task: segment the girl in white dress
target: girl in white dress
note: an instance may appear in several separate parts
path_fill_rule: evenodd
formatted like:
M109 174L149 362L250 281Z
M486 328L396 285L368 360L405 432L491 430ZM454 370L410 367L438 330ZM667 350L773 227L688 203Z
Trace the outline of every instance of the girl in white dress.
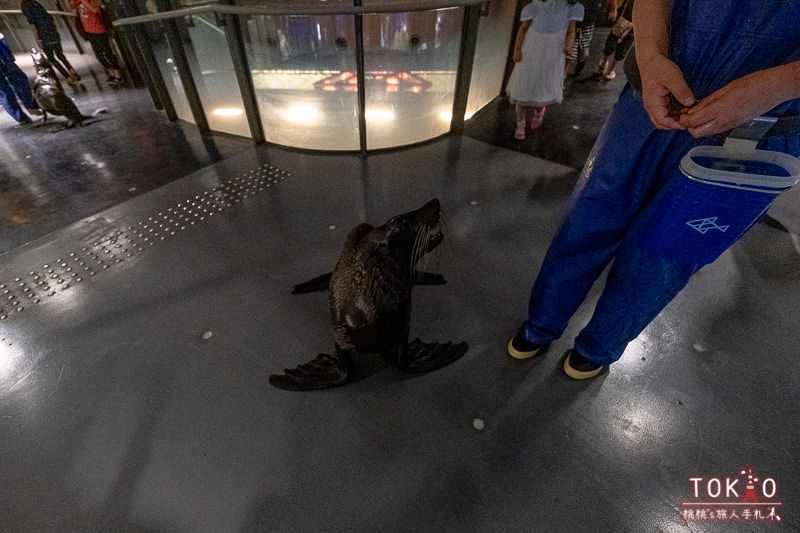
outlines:
M506 89L511 103L516 105L516 126L515 137L521 140L525 138L525 132L527 107L532 107L534 111L530 129L536 129L542 123L545 105L562 102L566 54L571 49L575 31L575 22L583 19L584 9L582 5L569 0L534 0L521 11L521 24L516 37L513 59L515 64Z

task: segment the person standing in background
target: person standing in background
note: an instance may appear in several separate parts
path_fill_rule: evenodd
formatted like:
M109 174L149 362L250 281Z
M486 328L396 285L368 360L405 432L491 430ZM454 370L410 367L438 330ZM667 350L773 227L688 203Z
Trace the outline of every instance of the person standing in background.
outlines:
M116 85L122 82L122 78L119 61L112 48L108 36L110 30L105 23L101 6L98 0L70 0L77 14L76 26L80 34L89 41L95 55L106 70L107 79L110 84Z
M613 22L618 9L617 0L578 0L584 7L584 17L582 21L576 22L576 32L572 47L568 53L567 62L567 69L568 77L574 78L579 76L585 66L590 50L591 43L594 35L595 26L602 12L601 6L604 1L606 5L606 11L611 19L609 22Z
M622 6L616 10L616 17L609 34L606 40L603 52L603 58L600 63L594 77L598 79L613 80L616 76L615 67L618 62L624 59L634 44L633 11L634 0L625 0Z
M583 19L584 9L581 4L564 0L534 0L530 4L526 5L521 12L521 25L516 35L513 59L515 64L506 89L511 103L515 105L516 123L515 138L522 141L525 137L527 116L527 108L533 108L533 117L530 124L531 129L537 129L542 123L546 105L562 102L566 55L572 47L576 22Z
M66 57L63 51L60 37L53 18L37 0L20 0L20 6L23 14L31 26L35 38L40 48L54 67L67 81L74 91L80 78Z

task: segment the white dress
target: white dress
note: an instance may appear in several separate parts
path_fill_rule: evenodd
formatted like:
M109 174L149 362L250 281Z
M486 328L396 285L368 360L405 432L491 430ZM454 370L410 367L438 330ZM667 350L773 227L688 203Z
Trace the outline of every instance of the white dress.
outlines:
M540 107L548 104L561 102L563 98L563 85L565 64L564 43L569 25L572 20L579 21L583 19L584 7L579 3L569 4L564 0L535 0L524 7L521 14L521 21L531 20L531 24L525 36L522 46L522 61L515 64L506 89L511 102Z

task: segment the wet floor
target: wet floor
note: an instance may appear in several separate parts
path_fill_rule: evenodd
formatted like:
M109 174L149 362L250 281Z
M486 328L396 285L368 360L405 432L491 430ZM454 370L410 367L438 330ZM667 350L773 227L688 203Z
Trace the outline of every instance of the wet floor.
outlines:
M535 361L512 361L504 347L525 313L528 290L563 211L587 145L573 137L600 127L593 108L569 104L591 96L586 82L563 105L551 108L541 131L514 145L506 103L500 98L479 117L492 132L476 132L472 122L465 136L450 136L419 146L361 157L251 146L247 140L225 136L201 137L187 125L169 122L149 105L145 91L94 89L75 99L81 108L107 107L109 112L81 129L62 130L56 125L21 128L0 116L2 225L0 343L0 520L3 531L211 531L627 531L792 531L800 529L797 440L800 325L795 305L800 293L798 236L764 223L697 276L628 349L607 375L590 382L573 382L560 371L560 357L590 315L600 284L547 355ZM379 222L438 196L447 218L448 239L431 263L448 279L445 286L415 288L412 334L429 341L468 341L471 350L458 362L428 375L410 376L387 364L347 387L311 393L289 393L268 386L268 375L333 349L325 297L321 294L291 296L292 285L330 270L348 230L361 222ZM759 480L753 491L760 505L744 507L748 465Z

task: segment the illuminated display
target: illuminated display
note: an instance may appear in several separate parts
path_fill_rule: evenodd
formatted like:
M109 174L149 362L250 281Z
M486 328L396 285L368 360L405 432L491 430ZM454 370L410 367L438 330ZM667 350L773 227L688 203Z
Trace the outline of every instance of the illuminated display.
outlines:
M386 71L373 71L365 73L365 85L371 90L382 90L388 93L395 93L404 92L419 93L427 90L432 86L431 82L417 75L408 72ZM343 72L338 74L331 75L314 83L314 89L327 92L342 91L357 91L357 75L353 72Z

